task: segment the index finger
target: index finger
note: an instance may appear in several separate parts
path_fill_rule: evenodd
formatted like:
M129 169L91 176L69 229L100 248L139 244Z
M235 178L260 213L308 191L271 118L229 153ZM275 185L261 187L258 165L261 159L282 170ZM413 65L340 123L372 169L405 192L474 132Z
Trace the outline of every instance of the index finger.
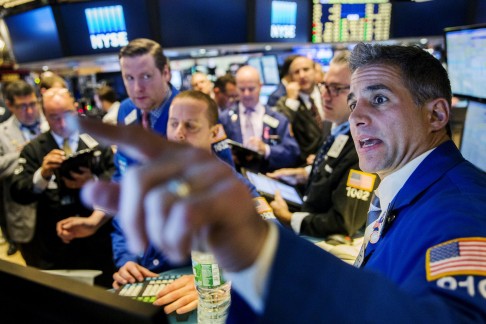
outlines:
M122 125L109 125L97 120L86 118L80 118L72 117L73 128L76 128L76 123L80 130L85 132L108 145L115 144L121 150L132 158L137 160L143 162L167 152L167 150L176 149L181 145L169 142L156 133L150 132L137 125L130 125L126 126Z

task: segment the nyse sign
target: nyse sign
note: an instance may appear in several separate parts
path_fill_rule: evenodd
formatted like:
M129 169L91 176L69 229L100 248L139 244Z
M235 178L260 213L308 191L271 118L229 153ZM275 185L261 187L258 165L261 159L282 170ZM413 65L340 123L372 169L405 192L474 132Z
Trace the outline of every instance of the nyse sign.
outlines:
M118 32L114 33L100 34L94 35L90 35L90 39L92 48L94 49L113 48L122 47L128 44L128 38L126 32Z

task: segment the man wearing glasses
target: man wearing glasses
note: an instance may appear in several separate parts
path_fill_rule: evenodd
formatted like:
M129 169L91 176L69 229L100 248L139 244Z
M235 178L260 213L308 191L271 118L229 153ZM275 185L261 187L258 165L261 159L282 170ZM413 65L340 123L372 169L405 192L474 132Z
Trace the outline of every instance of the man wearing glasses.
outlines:
M110 287L114 265L112 259L111 239L110 235L112 227L104 221L99 223L99 229L95 235L68 243L63 241L57 236L56 229L57 222L68 217L85 217L92 216L101 220L105 219L103 211L88 209L80 202L80 189L88 180L101 179L109 180L114 170L112 149L100 147L95 139L85 133L80 133L69 128L66 117L76 113L74 100L68 90L63 88L52 88L43 93L43 108L50 130L41 134L22 149L14 174L11 187L12 199L21 204L29 204L36 203L36 223L32 241L21 245L21 251L27 265L43 269L85 269L102 270L103 274L95 279L95 283ZM76 167L62 175L59 168L71 153L90 150L92 154L91 164Z
M323 82L319 84L324 112L325 120L332 122L331 132L319 149L313 164L312 168L281 169L267 175L275 178L282 179L306 186L304 202L301 212L290 213L286 203L278 193L271 205L277 218L283 223L292 227L295 232L325 239L332 244L347 244L352 245L352 236L363 236L360 230L366 222L366 217L371 198L371 194L377 183L375 175L363 172L359 169L358 158L350 133L349 117L350 111L347 105L347 98L351 76L348 62L350 53L346 51L337 53L333 59ZM360 251L358 245L354 250L350 249L351 255L346 256L351 263Z
M323 106L320 94L315 81L316 75L314 67L314 62L309 58L302 56L297 56L291 63L289 69L289 73L291 80L286 86L286 96L280 98L276 105L276 109L286 115L292 127L293 133L299 145L301 152L301 156L300 160L301 164L310 164L313 162L307 160L308 156L316 154L323 140L324 116Z
M49 127L42 114L40 114L40 106L33 87L24 81L20 80L11 83L6 87L5 92L6 103L7 107L11 113L11 117L0 125L0 177L1 181L0 190L2 193L0 201L0 222L3 235L9 244L7 254L12 255L16 252L18 248L17 244L31 241L35 223L35 211L33 206L24 206L16 204L10 197L9 189L12 180L13 172L16 167L20 152L25 144L34 138L43 131L46 131Z

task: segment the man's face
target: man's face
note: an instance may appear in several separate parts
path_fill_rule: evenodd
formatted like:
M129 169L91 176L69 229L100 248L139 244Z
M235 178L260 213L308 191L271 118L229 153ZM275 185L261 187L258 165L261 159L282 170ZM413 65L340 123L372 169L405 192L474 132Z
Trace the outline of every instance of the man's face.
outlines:
M234 102L238 100L238 92L235 84L231 83L226 83L224 92L217 88L214 89L215 99L215 100L220 108L226 109L230 107L234 104Z
M405 86L400 73L396 67L381 64L362 67L356 70L352 76L351 83L351 91L349 97L348 104L353 110L350 116L351 131L359 158L359 164L362 171L378 173L381 178L399 169L407 163L430 148L431 129L428 123L428 110L423 107L417 107L409 91Z
M76 113L76 112L72 98L56 94L51 96L45 96L44 94L43 100L44 110L45 116L51 130L56 134L64 138L66 138L70 136L72 132L68 126L66 122L66 118L68 115L72 115Z
M212 141L215 137L217 133L215 126L210 126L209 120L207 114L207 104L203 101L192 98L184 97L186 98L175 98L170 107L167 131L167 136L168 140L176 142L183 142L210 152Z
M291 76L292 81L297 82L299 85L302 92L310 94L313 90L315 85L315 79L316 75L314 67L314 63L311 59L304 57L298 57L293 60L289 68L289 73Z
M351 78L351 72L346 64L331 64L328 73L326 73L324 80L327 87L321 85L320 88L324 112L325 119L339 125L348 120L350 112L347 102L347 96L349 92L349 85Z
M194 74L191 80L191 85L194 90L200 91L208 95L210 95L212 88L212 84L210 80L208 79L206 75L199 73L195 73L197 74Z
M249 108L254 108L259 102L259 98L261 87L261 85L258 73L256 70L246 69L243 66L244 71L238 72L236 76L236 85L238 92L239 98L244 107Z
M14 96L13 102L6 101L9 109L15 117L19 120L21 124L26 125L32 125L36 123L39 119L40 114L39 109L40 106L36 96L34 93L24 96Z
M168 90L168 83L170 79L170 73L167 66L165 66L163 72L156 68L154 57L148 53L140 56L130 57L121 57L120 62L122 75L127 92L130 98L138 108L144 111L150 111L160 106L167 94Z

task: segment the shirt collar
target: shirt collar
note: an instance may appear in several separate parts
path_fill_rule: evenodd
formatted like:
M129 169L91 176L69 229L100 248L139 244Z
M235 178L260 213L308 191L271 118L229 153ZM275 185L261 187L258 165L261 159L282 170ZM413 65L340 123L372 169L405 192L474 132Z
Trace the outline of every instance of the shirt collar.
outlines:
M425 152L406 164L405 166L382 179L379 186L376 190L375 194L379 197L380 201L381 209L386 211L389 205L401 189L405 183L416 169L423 161L435 148Z
M49 132L52 134L52 135L58 146L58 147L62 148L63 146L64 138L60 136L52 131ZM79 138L79 131L74 131L69 137L69 142L71 146L72 147L73 147L72 142L73 142L77 143Z

